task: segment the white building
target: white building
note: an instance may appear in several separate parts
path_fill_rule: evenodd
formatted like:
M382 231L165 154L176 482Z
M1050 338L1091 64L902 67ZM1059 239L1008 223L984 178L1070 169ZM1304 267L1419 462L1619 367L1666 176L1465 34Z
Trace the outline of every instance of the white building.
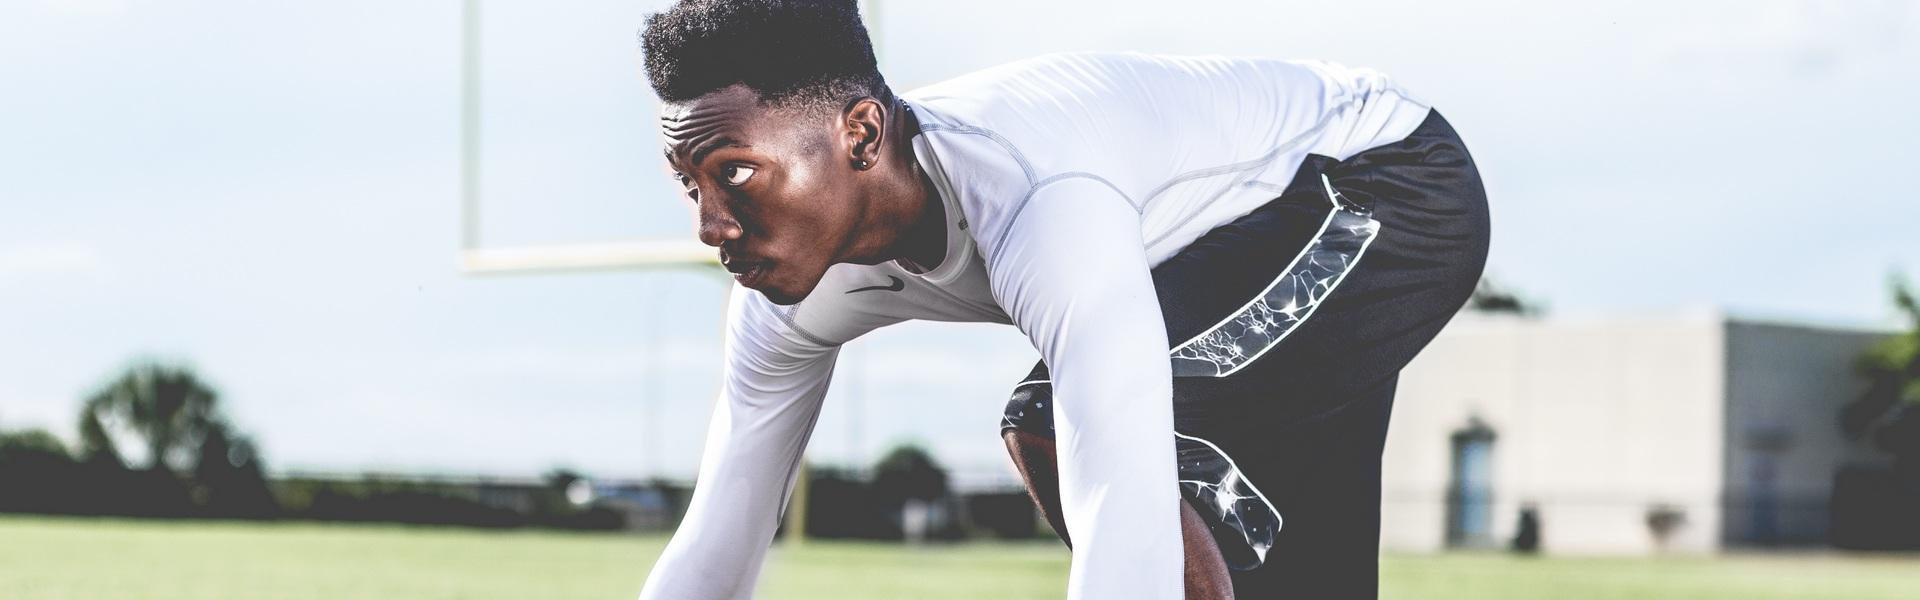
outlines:
M1384 457L1382 545L1386 550L1429 551L1451 547L1500 546L1515 535L1523 504L1536 506L1543 550L1555 553L1711 552L1729 546L1787 543L1819 544L1825 541L1828 499L1838 465L1875 456L1843 436L1838 424L1839 409L1862 392L1866 383L1850 370L1855 355L1888 333L1763 322L1708 311L1662 316L1538 319L1461 313L1402 374ZM1664 541L1653 533L1651 512L1678 518Z

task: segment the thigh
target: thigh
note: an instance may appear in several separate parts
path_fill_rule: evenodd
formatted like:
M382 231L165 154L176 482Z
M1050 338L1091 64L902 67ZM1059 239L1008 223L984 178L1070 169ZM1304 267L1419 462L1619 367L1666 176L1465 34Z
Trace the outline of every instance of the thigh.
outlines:
M1172 346L1176 438L1182 494L1207 518L1244 598L1268 597L1258 590L1311 589L1330 593L1372 584L1378 536L1379 457L1398 373L1467 301L1485 263L1488 225L1484 192L1465 150L1437 114L1406 140L1341 160L1311 156L1274 201L1201 237L1152 271ZM1003 426L1051 436L1051 390L1043 363L1018 384L1003 416Z
M1354 391L1339 408L1310 420L1270 424L1265 433L1265 444L1239 449L1249 478L1256 482L1283 522L1258 564L1229 571L1237 598L1249 600L1275 598L1372 598L1377 595L1380 528L1381 465L1380 456L1394 400L1397 377L1390 377L1370 390Z

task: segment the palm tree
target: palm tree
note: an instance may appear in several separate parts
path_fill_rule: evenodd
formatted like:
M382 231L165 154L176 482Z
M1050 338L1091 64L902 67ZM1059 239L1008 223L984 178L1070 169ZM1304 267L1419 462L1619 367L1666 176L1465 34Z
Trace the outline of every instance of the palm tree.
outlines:
M80 415L81 455L91 462L105 462L129 467L114 439L131 437L143 442L147 452L145 470L172 475L192 469L203 440L224 430L216 408L218 394L188 368L145 362L131 367L86 400Z
M1912 323L1912 331L1892 336L1873 346L1856 361L1856 368L1869 382L1867 391L1844 408L1842 415L1842 429L1854 438L1864 437L1875 447L1891 455L1895 470L1911 489L1920 492L1920 302L1903 278L1895 274L1892 283L1895 305Z

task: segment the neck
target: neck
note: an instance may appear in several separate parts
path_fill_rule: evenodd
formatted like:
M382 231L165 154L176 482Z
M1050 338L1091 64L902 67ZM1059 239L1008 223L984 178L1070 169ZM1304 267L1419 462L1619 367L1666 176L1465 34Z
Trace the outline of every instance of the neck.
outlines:
M937 190L933 190L929 180L927 187L928 194L923 197L919 217L902 240L898 254L910 264L918 267L918 272L928 272L939 266L945 258L946 248L946 218L944 204L937 197Z
M946 257L946 220L945 207L931 178L920 166L914 153L911 138L919 132L918 120L903 102L896 102L895 117L889 120L892 131L885 137L887 146L886 182L876 188L875 207L868 219L867 230L878 232L875 246L880 249L867 260L856 261L865 264L875 264L900 259L924 272L934 270Z

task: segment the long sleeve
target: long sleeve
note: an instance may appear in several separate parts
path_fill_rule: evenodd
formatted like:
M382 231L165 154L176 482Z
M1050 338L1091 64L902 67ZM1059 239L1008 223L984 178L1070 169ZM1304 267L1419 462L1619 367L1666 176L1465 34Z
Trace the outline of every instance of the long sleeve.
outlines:
M794 483L796 470L827 391L839 347L796 342L777 313L778 308L756 293L735 286L729 305L724 374L689 510L652 571L640 596L641 600L734 600L751 598L758 575Z
M1031 197L999 243L988 268L995 298L1038 350L1051 370L1062 510L1074 546L1068 590L1069 599L1183 599L1183 571L1167 338L1143 243L1139 215L1129 200L1099 179L1072 176L1043 186Z

